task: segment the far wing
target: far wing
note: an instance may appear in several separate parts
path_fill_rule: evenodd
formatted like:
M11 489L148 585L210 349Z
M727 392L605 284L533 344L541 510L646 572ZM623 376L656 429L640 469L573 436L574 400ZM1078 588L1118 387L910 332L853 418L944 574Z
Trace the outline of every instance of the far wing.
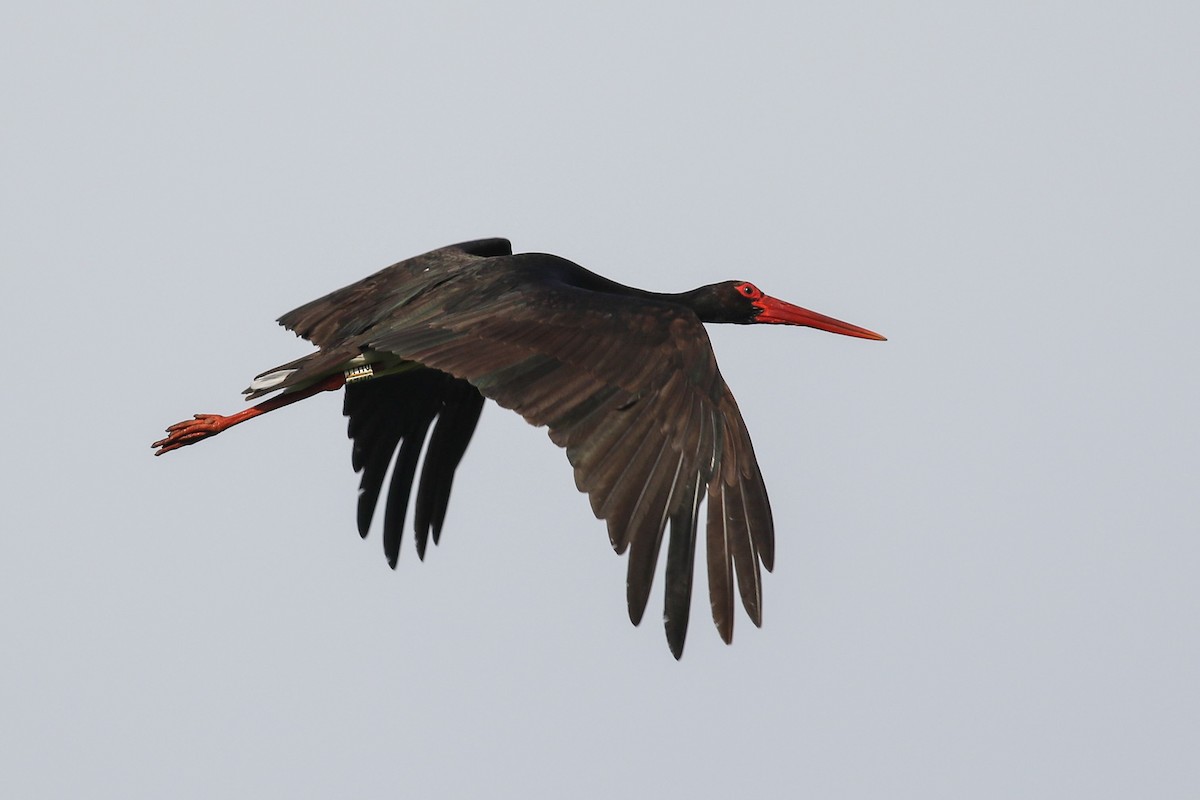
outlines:
M422 293L452 277L461 268L487 257L512 255L511 243L506 239L496 238L471 241L445 247L393 264L363 279L292 310L278 319L281 325L320 347L341 344L359 335Z
M360 535L366 537L382 490L384 478L394 453L399 450L388 491L383 528L384 551L390 565L396 567L404 522L420 454L429 436L416 499L414 526L418 556L423 559L430 533L437 544L448 504L454 474L477 425L484 399L470 383L437 370L415 369L411 371L346 385L344 413L349 419L348 432L353 441L352 462L355 471L362 473L358 498L357 524Z

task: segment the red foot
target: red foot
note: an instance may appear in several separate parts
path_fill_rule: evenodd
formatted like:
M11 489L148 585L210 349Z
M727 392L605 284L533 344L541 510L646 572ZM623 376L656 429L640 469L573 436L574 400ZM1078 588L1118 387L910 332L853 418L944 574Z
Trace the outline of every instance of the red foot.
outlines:
M154 454L158 456L170 451L195 443L221 432L234 423L230 417L214 414L195 414L193 419L180 422L170 426L165 430L169 435L165 438L155 442L150 446L158 448Z
M232 426L324 391L331 391L341 388L345 382L343 373L337 372L305 388L295 391L289 391L232 415L228 416L213 414L196 414L192 420L186 420L175 424L166 429L168 436L152 444L156 449L155 456L195 443L212 436Z

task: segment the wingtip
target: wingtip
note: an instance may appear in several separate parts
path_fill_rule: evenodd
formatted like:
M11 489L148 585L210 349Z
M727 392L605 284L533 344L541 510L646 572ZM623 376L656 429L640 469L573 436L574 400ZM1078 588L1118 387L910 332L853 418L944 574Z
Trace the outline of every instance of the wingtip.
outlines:
M715 622L715 626L722 641L727 645L731 645L733 637L733 628L732 619L729 619L726 625L716 621Z
M645 605L643 603L639 608L634 602L630 601L627 604L627 608L630 621L634 626L639 626L643 618L645 609Z
M669 616L664 615L663 619L666 635L667 643L672 654L677 661L681 660L686 640L687 626L687 618L685 617L680 624L673 624Z
M669 647L674 658L677 662L681 661L684 647L684 643L682 641L676 644L669 641Z
M763 625L763 618L762 613L761 602L757 608L757 613L750 616L752 621L757 628L761 629Z

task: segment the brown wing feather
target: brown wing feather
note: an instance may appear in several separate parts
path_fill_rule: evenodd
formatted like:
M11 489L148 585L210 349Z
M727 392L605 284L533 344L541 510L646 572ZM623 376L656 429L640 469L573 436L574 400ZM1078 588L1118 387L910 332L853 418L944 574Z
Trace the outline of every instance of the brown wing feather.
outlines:
M606 520L612 545L619 553L629 547L628 601L631 619L638 623L644 610L665 529L671 523L664 619L672 652L680 656L687 627L698 508L705 486L709 500L707 549L713 618L724 641L732 640L734 575L746 611L757 626L761 623L760 560L769 570L773 559L773 531L767 499L748 434L731 393L721 377L704 326L689 309L665 302L644 302L541 280L521 279L520 270L494 268L491 273L463 268L454 277L410 293L385 321L361 332L359 346L390 353L472 382L482 394L539 426L548 426L551 440L566 449L579 488L588 494L596 516ZM303 314L284 324L305 325ZM323 335L321 324L305 329Z

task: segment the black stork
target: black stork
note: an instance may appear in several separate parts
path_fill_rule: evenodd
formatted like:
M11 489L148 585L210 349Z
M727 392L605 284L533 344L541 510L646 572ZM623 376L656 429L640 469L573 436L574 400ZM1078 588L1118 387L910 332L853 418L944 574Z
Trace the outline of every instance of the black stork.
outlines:
M680 658L688 625L699 506L707 494L707 567L712 614L722 640L732 642L735 583L749 618L761 627L761 572L774 566L774 531L767 493L742 416L721 375L703 323L770 323L806 326L849 336L884 341L877 333L768 297L749 281L727 281L676 294L653 293L615 283L562 258L542 253L514 254L506 239L485 239L445 247L401 262L285 314L278 322L319 347L316 352L258 375L244 393L250 400L276 391L281 394L231 416L203 414L168 427L166 437L154 443L158 455L195 443L246 420L316 394L344 387L354 471L362 473L357 510L358 533L366 537L390 462L397 451L383 522L383 550L394 569L420 452L429 438L414 510L415 547L422 560L430 534L438 543L455 472L476 426L485 397L547 429L552 442L565 449L579 490L588 494L594 515L606 521L610 542L619 555L628 549L627 598L630 621L638 625L645 610L664 532L668 529L664 621L670 652Z

